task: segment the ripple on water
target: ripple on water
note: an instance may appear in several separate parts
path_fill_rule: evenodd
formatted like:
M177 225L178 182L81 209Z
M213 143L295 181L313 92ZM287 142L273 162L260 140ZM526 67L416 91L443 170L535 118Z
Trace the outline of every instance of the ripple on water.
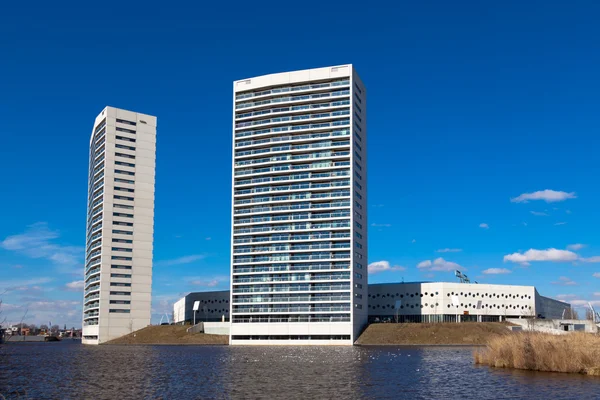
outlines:
M575 375L492 369L473 365L472 348L459 347L304 347L154 346L84 346L65 342L7 345L0 348L0 393L7 398L58 399L226 399L234 398L269 399L477 399L600 399L600 378Z

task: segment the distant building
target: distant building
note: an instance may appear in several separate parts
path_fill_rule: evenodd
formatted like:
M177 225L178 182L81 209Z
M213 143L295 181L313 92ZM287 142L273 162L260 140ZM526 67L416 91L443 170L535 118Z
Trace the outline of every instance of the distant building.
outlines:
M414 283L389 283L368 285L367 306L370 322L413 322L417 323L450 322L477 322L487 322L502 321L508 318L528 318L561 319L564 311L570 308L569 304L540 295L533 286L460 283L444 282L416 282ZM208 310L215 310L215 314L208 316L210 321L220 320L219 314L223 312L223 307L227 305L229 291L191 293L174 304L174 323L191 322L193 301L201 301L200 310L206 305ZM197 322L201 321L199 312L196 316Z
M182 298L174 304L173 313L173 322L177 324L191 324L194 320L194 314L193 307L195 302L198 301L199 305L195 318L196 322L216 322L224 320L229 322L230 316L230 291L227 290L223 291L201 292L191 293Z
M152 270L156 125L156 117L107 106L95 119L90 140L84 297L83 318L83 344L99 344L150 325Z

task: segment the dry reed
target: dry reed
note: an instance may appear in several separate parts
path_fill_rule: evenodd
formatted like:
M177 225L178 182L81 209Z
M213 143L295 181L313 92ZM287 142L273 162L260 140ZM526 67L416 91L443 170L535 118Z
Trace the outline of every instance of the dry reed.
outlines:
M543 333L536 333L525 332L511 335L499 336L491 338L485 349L474 352L475 363L500 368L509 368L553 372L577 373L600 376L600 336L587 333L573 333L566 335L555 335Z

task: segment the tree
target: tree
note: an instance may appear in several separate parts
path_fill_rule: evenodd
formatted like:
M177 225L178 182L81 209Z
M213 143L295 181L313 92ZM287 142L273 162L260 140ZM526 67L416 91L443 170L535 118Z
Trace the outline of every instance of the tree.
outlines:
M564 319L569 319L578 320L579 318L577 311L571 306L567 308L566 307L564 314Z
M43 331L48 332L48 325L44 324L41 324L39 328L41 329L39 330L45 330Z
M60 329L60 327L59 326L55 324L56 325L52 325L50 329L52 333L57 333Z

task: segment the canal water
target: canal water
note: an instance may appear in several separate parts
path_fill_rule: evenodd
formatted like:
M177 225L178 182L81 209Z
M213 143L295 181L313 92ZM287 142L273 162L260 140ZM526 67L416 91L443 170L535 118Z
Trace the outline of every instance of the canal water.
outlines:
M600 377L494 369L473 364L473 348L465 347L252 347L206 346L84 346L76 342L64 341L57 343L6 344L0 347L0 398L41 399L539 399L600 399Z

